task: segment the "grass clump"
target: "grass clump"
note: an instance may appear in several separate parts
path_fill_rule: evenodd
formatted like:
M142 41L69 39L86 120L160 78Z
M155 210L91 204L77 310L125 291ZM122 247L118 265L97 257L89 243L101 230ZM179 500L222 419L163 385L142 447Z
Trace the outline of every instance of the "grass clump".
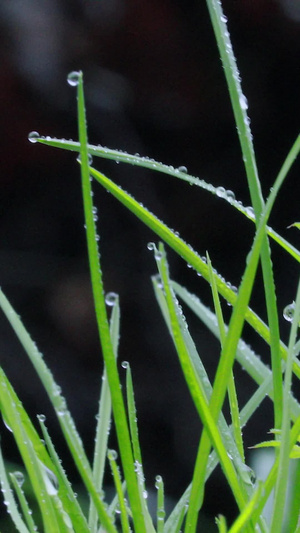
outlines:
M300 136L296 140L281 168L267 199L263 198L256 163L247 109L224 15L219 0L207 0L208 7L225 73L241 147L251 202L248 208L236 200L234 193L189 175L184 167L176 169L155 161L88 143L82 72L71 72L67 82L77 90L79 142L42 137L34 131L28 136L31 141L79 153L88 255L95 310L105 367L102 384L97 421L94 458L90 465L65 399L37 347L4 294L0 291L0 305L29 357L51 401L69 449L90 500L88 513L83 510L63 469L42 415L38 417L42 438L36 430L1 367L0 370L0 408L5 425L12 431L37 503L39 516L44 532L121 532L152 533L196 532L199 513L205 496L205 483L219 462L240 512L233 525L228 527L224 516L216 517L216 527L221 533L242 531L279 533L283 530L289 463L299 457L300 405L292 395L292 377L300 378L298 330L300 317L300 283L295 294L295 301L284 313L292 324L287 347L280 338L277 302L270 247L271 238L299 263L300 252L267 225L275 201L290 168L300 149ZM157 502L156 513L150 513L137 425L135 400L130 366L126 361L126 399L122 393L117 363L120 315L118 294L104 292L92 189L97 183L103 187L153 231L160 244L149 243L148 248L153 250L158 272L152 279L155 296L176 349L185 380L203 427L191 482L168 517L165 512L164 482L161 476L156 476ZM235 289L213 267L208 253L202 256L129 194L93 166L89 156L111 159L152 169L183 180L224 200L254 223L254 237L239 288ZM246 462L242 428L255 413L267 394L273 402L272 440L258 444L275 449L274 463L265 481L256 480ZM36 517L32 515L22 486L23 478L21 472L9 473L0 453L0 477L8 511L18 531L26 533L36 531ZM220 341L220 357L214 380L210 381L200 355L191 335L179 301L185 304L209 329ZM213 311L204 306L200 299L171 278L165 245L171 248L211 285ZM254 393L243 408L239 409L233 369L236 360L257 385ZM270 368L263 363L241 338L245 322L270 345ZM262 268L267 317L267 324L249 307L259 263ZM299 489L296 484L287 531L299 532ZM109 464L116 492L111 502L106 502L103 493L104 470ZM116 430L119 451L109 449L108 435L112 417ZM224 321L220 296L233 306L228 325ZM263 511L272 490L275 501L270 519L266 522ZM228 393L232 423L227 423L223 413L224 400ZM108 306L112 309L109 319Z

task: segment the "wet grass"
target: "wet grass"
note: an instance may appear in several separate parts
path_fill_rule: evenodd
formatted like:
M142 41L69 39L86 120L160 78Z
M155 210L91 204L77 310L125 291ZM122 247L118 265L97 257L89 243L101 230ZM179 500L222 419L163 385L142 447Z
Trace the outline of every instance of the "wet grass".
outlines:
M47 430L45 418L39 415L40 435L36 430L15 393L2 368L0 368L0 407L6 426L12 431L37 503L38 516L32 516L23 487L24 476L19 472L10 473L0 454L0 474L4 499L11 518L19 532L36 531L36 520L40 520L44 532L126 532L191 533L196 531L198 518L205 496L205 483L219 462L240 512L232 527L227 526L225 517L216 517L216 529L220 532L256 531L276 533L283 532L289 462L299 457L300 405L292 395L292 378L300 378L298 330L300 311L300 284L295 295L295 300L285 311L285 316L292 323L287 347L280 339L279 318L282 312L277 306L270 242L275 241L293 260L300 261L300 252L268 226L269 217L284 180L300 149L300 136L296 139L277 176L266 201L262 195L247 111L247 101L242 91L240 79L221 5L217 0L208 0L208 7L225 73L245 167L251 205L243 206L235 197L234 193L189 175L185 167L173 168L145 157L135 156L88 143L82 72L72 72L67 79L77 92L79 142L42 137L35 131L28 136L30 141L79 153L88 255L97 322L105 366L100 396L93 462L87 458L66 401L37 347L4 294L0 291L0 304L42 382L57 415L58 421L90 501L88 513L84 511L65 473ZM93 203L93 188L99 185L103 187L153 231L153 240L147 247L153 251L157 266L157 274L152 279L155 296L169 332L173 340L188 390L203 426L191 483L167 517L165 511L164 483L160 475L156 477L157 503L156 512L151 514L148 507L147 490L149 486L144 477L142 452L139 442L134 390L129 362L122 363L126 373L126 395L122 394L117 359L119 338L120 314L118 294L106 293L103 285L99 241L96 228L96 207ZM200 254L129 194L94 167L90 156L109 159L152 169L192 184L200 194L202 188L216 196L214 201L225 201L254 224L253 241L239 288L235 288L214 269L208 254ZM266 395L272 400L274 417L269 426L273 436L266 443L263 435L260 447L271 447L275 451L273 464L266 480L259 480L246 463L242 428L255 413ZM201 357L201 346L197 347L191 336L181 305L188 307L220 342L220 357L214 380L210 381ZM195 295L170 277L166 244L210 284L213 312L201 302L200 295ZM239 409L233 366L236 360L256 384L256 390L243 408ZM267 343L270 353L270 369L241 338L245 321ZM259 263L262 267L267 316L266 324L249 306ZM294 484L287 531L299 532L299 486ZM104 471L109 466L116 493L111 502L106 502L103 487ZM116 429L119 450L109 450L109 430L112 418ZM271 491L275 491L271 517L266 522L263 511ZM224 321L222 308L225 300L233 307L228 325ZM228 393L232 422L227 423L222 411Z

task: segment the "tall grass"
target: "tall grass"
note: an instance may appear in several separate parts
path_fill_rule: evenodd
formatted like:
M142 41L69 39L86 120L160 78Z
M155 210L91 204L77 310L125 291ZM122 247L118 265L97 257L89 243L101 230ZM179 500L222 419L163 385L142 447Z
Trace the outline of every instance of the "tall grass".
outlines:
M247 208L236 200L233 192L213 185L188 174L184 168L176 169L152 160L88 143L82 71L72 72L67 80L77 91L79 142L42 137L35 131L28 136L31 141L78 153L82 182L82 191L89 263L95 310L105 368L102 383L96 431L94 456L92 465L87 457L65 399L37 347L4 294L0 290L0 305L32 363L50 399L69 449L90 501L88 512L84 511L64 471L47 429L44 416L39 416L40 435L36 430L1 367L0 370L0 408L4 422L13 434L37 503L37 514L32 516L23 487L23 476L20 472L10 473L0 452L0 477L7 510L18 531L32 533L40 522L44 532L99 532L175 533L181 531L191 533L196 531L199 514L205 497L205 483L219 462L240 513L229 528L225 516L216 517L216 531L236 533L240 531L280 533L285 526L289 532L299 532L299 487L295 485L288 525L284 526L289 464L299 458L300 406L292 394L292 379L300 377L298 330L300 315L300 283L295 294L295 301L285 311L285 316L292 323L287 347L280 339L278 316L283 312L277 306L270 242L274 241L299 263L300 252L268 226L269 217L282 185L300 149L300 135L295 141L275 179L268 198L263 198L256 162L247 107L221 4L218 0L208 0L207 4L226 78L239 138L251 202ZM157 302L175 346L187 387L203 426L191 482L168 517L165 511L164 481L160 475L156 477L157 507L155 515L149 511L147 496L148 483L144 477L142 452L139 442L135 400L130 366L126 362L126 396L122 393L117 362L120 314L118 294L106 293L103 285L99 241L96 230L92 189L99 185L103 187L153 231L154 241L147 246L153 250L158 272L152 279ZM192 184L213 194L217 201L225 201L254 224L253 241L238 291L214 269L208 254L200 254L130 195L91 164L90 156L109 159L152 169ZM255 413L267 394L272 401L274 418L269 424L273 434L269 441L262 440L258 447L273 447L275 452L273 466L265 480L256 480L246 462L242 428ZM213 383L209 380L201 355L201 348L195 345L179 302L188 307L220 341L220 357ZM210 284L213 312L203 304L200 298L171 278L167 256L166 244ZM236 360L258 386L245 406L240 410L235 384L233 365ZM263 363L242 338L245 321L270 346L270 368ZM259 263L262 267L267 317L267 324L249 307ZM110 467L116 493L111 502L105 500L103 486L104 470ZM116 429L118 450L110 450L108 432L112 418ZM275 493L270 521L265 520L263 511L272 489ZM225 323L222 309L224 300L233 305L229 323ZM222 411L228 393L232 423L227 423Z

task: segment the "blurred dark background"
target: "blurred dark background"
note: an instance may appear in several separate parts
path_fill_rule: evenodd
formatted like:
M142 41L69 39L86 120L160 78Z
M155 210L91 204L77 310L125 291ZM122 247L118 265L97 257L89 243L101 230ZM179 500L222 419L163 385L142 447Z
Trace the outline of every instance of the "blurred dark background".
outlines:
M246 179L225 81L205 1L195 0L3 0L0 5L1 53L0 88L1 105L0 242L0 284L35 339L65 395L91 458L102 366L90 288L83 221L79 168L74 154L28 143L27 137L31 129L45 135L77 139L75 91L65 83L68 72L81 69L84 75L90 142L145 155L175 166L186 165L190 173L232 190L245 205L250 204ZM119 360L129 360L132 366L148 489L154 486L155 474L163 475L168 496L177 499L190 481L201 428L186 389L175 353L152 291L150 276L156 272L154 259L146 243L157 238L95 183L95 192L105 288L120 295L122 316ZM224 0L223 4L246 95L263 191L266 196L299 129L299 98L300 6L298 0ZM98 159L94 165L120 184L203 254L208 249L214 266L233 284L238 286L253 235L253 226L218 198L178 180L138 168ZM0 317L0 362L30 414L46 413L48 425L72 479L77 480L48 400L6 320ZM298 163L291 172L271 215L271 226L297 246L299 238L296 230L286 230L287 225L299 219ZM272 244L279 308L293 301L299 267ZM236 509L229 509L230 495L220 471L209 481L203 517L223 513L232 520ZM172 276L211 305L209 291L204 282L168 250ZM211 378L218 358L218 343L188 314L192 331ZM273 426L268 402L244 431L248 446L265 437L265 432ZM250 380L237 368L241 407L254 389ZM2 425L0 438L7 458L18 461L11 437ZM259 283L252 306L265 317L264 304ZM266 346L259 341L254 346L267 361L269 356ZM281 325L284 340L288 331L283 319Z

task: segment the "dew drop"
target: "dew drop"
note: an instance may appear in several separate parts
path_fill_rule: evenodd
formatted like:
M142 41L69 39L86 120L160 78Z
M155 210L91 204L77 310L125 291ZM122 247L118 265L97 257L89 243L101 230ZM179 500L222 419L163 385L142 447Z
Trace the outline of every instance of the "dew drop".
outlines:
M147 247L147 249L151 251L154 250L155 250L155 244L152 242L148 242Z
M3 422L6 428L11 432L13 432L12 428L10 427L3 415L2 413L2 416Z
M116 451L112 449L109 449L107 455L109 460L115 461L117 459L118 455Z
M224 15L221 16L221 21L224 23L226 23L228 19L226 19L228 18Z
M229 190L227 190L226 193L226 198L231 201L234 201L235 199L235 195L233 191Z
M292 303L286 306L283 311L283 316L287 321L292 322L294 316L295 306L295 302L292 302Z
M78 85L81 73L78 71L73 71L69 73L67 79L68 84L73 87Z
M37 415L38 420L43 423L44 422L46 421L46 416L43 414L39 414L41 415Z
M247 110L248 108L248 102L246 97L244 96L246 95L241 94L240 99L239 97L239 102L241 107L243 110Z
M216 188L216 193L218 197L224 197L226 194L225 188L221 186Z
M121 364L122 368L126 369L129 368L129 362L127 361L123 361Z
M33 131L28 134L28 140L32 143L36 143L40 137L40 135L37 131Z
M183 173L187 173L188 171L186 166L179 166L178 169L178 171Z
M13 474L16 480L16 481L20 488L23 485L24 481L24 477L23 473L19 471L15 471Z
M247 208L246 206L246 212L249 216L254 217L254 210L252 206L248 206Z
M105 301L106 305L110 306L110 307L114 306L118 298L118 297L117 293L113 292L108 292L105 298Z
M155 479L155 488L158 489L162 486L162 477L159 475L157 475Z

